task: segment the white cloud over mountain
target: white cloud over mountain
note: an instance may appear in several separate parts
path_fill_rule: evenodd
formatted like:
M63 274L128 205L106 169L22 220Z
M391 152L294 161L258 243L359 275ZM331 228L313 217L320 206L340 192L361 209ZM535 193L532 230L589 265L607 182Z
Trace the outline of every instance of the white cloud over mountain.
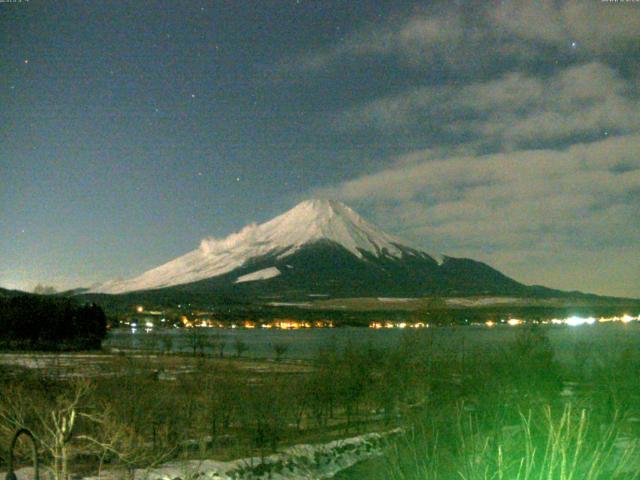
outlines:
M413 152L411 162L398 161L390 168L319 190L315 194L341 199L370 209L381 225L417 242L429 242L425 247L486 260L528 281L536 281L530 270L532 259L543 257L550 275L558 281L576 268L576 255L581 252L580 268L590 271L584 280L598 285L602 264L609 265L612 258L620 258L613 252L635 250L640 233L640 135L629 135L588 143L581 143L562 150L526 150L474 156L434 159L430 151L419 161L420 152ZM628 275L627 295L640 287L640 262L636 253L621 265L618 275ZM571 259L568 264L562 261L565 256Z
M637 241L640 234L640 65L638 45L640 5L630 2L563 0L438 3L355 29L336 45L304 54L298 71L328 74L356 66L385 65L389 71L405 73L403 88L377 89L361 101L325 116L327 130L345 141L365 138L386 150L377 166L343 181L317 189L313 194L339 198L370 211L380 224L435 251L447 251L485 260L525 281L604 292L601 278L610 278L616 294L637 296L640 291L640 252Z

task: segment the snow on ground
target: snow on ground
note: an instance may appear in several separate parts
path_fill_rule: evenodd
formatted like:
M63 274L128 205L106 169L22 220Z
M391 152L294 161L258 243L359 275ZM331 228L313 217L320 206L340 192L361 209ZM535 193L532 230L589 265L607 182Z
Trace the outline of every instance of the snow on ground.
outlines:
M276 277L282 272L276 267L271 267L260 270L238 277L235 283L240 283L267 279Z
M33 480L35 477L35 470L31 467L25 467L15 470L14 473L16 474L17 480ZM0 472L0 480L5 480L6 476L6 472ZM39 478L45 478L42 474L42 467L40 467L39 474Z
M390 297L379 297L376 299L380 302L389 303L403 303L415 300L415 298L410 298Z
M385 433L371 433L321 444L301 444L287 448L279 453L267 456L262 461L259 457L244 458L226 462L210 460L194 460L168 463L152 469L136 469L130 479L135 480L186 480L196 478L202 478L208 480L240 480L244 479L259 480L328 479L333 477L339 472L369 458L382 454L386 438L400 433L399 428ZM122 472L110 471L103 471L100 477L87 477L83 480L118 480Z
M308 307L312 306L312 304L308 302L270 302L266 305L279 307L280 306L287 306L304 307Z
M80 378L103 377L144 374L158 371L158 380L170 380L177 375L194 372L194 367L190 365L181 365L174 368L165 369L162 364L157 364L158 356L154 354L145 354L127 355L128 359L144 360L145 366L140 368L129 368L125 371L121 370L114 362L119 360L119 356L106 354L73 353L0 353L0 366L6 368L8 373L20 375L23 368L37 371L43 375L58 378Z
M66 368L76 366L81 362L85 363L105 363L109 360L107 356L100 354L81 354L73 353L69 354L59 353L52 354L42 353L2 353L0 356L0 365L15 366L32 369Z
M518 301L518 298L508 297L490 297L472 298L452 297L445 300L448 305L464 306L469 307L485 305L503 304L514 303Z
M190 460L167 463L151 469L136 469L132 472L117 470L103 470L99 476L86 477L82 480L120 480L125 477L134 480L280 480L311 480L330 479L340 472L360 462L382 454L388 438L400 434L401 428L380 434L371 433L321 444L301 444L284 449L281 453L266 456L263 460L258 457L243 458L231 461L199 460ZM638 439L622 432L614 440L611 462L619 461L624 452L639 446ZM18 480L29 480L35 477L32 467L25 467L15 471ZM632 474L640 468L640 462L633 456L621 472ZM510 425L502 428L502 434L508 436L516 435L522 427L521 425ZM46 474L46 468L41 466L40 478L49 478ZM7 472L0 472L0 480L5 480Z

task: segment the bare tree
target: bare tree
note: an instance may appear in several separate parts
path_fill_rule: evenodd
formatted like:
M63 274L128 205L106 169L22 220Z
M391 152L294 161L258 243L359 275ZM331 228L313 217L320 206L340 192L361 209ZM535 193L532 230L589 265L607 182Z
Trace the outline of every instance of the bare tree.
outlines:
M245 351L247 351L248 347L246 343L244 342L239 338L238 337L235 341L234 345L236 353L236 358L240 358Z
M272 344L272 347L276 356L276 361L280 361L282 357L288 350L288 345L283 343L275 343L277 344Z
M225 338L220 333L216 333L213 337L213 346L215 350L217 350L218 354L220 358L224 358L224 351L227 343Z
M209 339L204 328L194 327L188 329L188 341L191 348L194 356L198 354L204 354L205 351L210 345Z
M162 349L164 354L168 354L172 352L173 348L173 338L170 333L164 332L160 335L160 343L161 341Z
M17 385L13 396L3 397L0 406L0 431L4 434L11 434L18 429L27 428L32 432L37 443L43 451L45 460L53 480L69 480L71 460L78 455L88 456L99 459L100 470L105 460L122 462L126 465L148 464L156 464L167 456L148 451L143 447L144 443L131 427L117 420L107 405L94 403L91 408L89 400L93 387L87 380L79 380L72 383L64 390L51 399L34 397L33 393L42 393L24 390L30 389L28 385Z

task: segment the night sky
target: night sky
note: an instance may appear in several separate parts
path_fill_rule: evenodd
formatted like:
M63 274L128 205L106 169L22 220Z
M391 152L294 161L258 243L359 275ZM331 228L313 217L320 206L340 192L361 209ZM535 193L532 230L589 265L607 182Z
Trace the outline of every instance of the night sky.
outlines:
M524 282L611 295L640 297L640 3L593 0L447 2L313 1L0 1L0 287L31 290L39 283L64 289L137 274L198 247L201 237L223 237L251 222L263 222L312 196L340 199L383 228L429 251L479 259Z

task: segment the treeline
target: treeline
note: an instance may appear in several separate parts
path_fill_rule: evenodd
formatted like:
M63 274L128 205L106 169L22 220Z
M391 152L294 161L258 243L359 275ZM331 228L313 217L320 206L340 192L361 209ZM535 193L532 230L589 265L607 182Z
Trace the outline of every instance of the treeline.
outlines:
M117 469L146 468L157 463L187 458L251 457L262 458L283 446L308 441L323 441L370 430L394 428L402 410L422 398L429 382L427 370L430 366L423 351L424 343L414 344L408 336L394 348L384 351L350 343L339 349L332 347L320 350L310 364L267 363L248 369L245 363L224 362L212 357L160 356L162 370L150 371L150 358L125 355L112 356L108 371L116 373L81 379L56 374L55 363L50 369L14 377L0 375L0 445L9 443L10 436L25 420L41 446L43 464L50 466L54 480L67 480L80 475L80 469L90 466L92 474L102 466ZM58 442L59 426L53 418L64 418L73 431L68 441ZM20 462L29 462L28 452L20 451Z
M106 317L102 309L94 304L80 304L72 299L38 295L23 295L10 297L0 297L0 348L11 349L50 350L72 350L99 349L106 332Z
M421 322L433 325L464 325L502 319L516 318L531 321L549 320L555 318L566 318L573 315L584 317L604 317L619 316L640 309L640 304L631 300L627 303L582 305L569 303L565 305L493 305L477 307L455 308L447 307L443 299L434 300L433 305L413 310L396 309L392 308L375 310L341 309L303 308L285 305L278 306L255 304L230 304L192 303L179 305L153 301L141 295L134 297L140 301L136 303L118 296L98 295L82 295L84 301L97 301L117 326L118 320L129 318L137 305L144 305L146 310L163 310L170 326L184 314L191 318L194 311L209 311L213 320L229 324L242 322L246 320L265 323L280 319L288 319L313 322L321 320L333 322L334 326L368 327L371 322L405 322L410 323Z

